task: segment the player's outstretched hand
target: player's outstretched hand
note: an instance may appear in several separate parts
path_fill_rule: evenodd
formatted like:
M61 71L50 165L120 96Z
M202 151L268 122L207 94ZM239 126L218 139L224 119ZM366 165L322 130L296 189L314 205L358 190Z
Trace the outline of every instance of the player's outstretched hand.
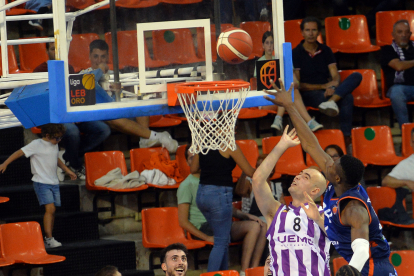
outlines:
M273 80L270 80L271 83L276 92L275 92L268 90L264 90L264 92L275 97L264 96L265 99L279 106L284 106L284 107L290 103L292 103L292 98L291 93L294 86L293 83L291 85L288 91L286 91L284 85L283 81L279 78L280 88L277 87Z
M289 125L287 125L284 130L283 134L279 142L279 144L283 145L287 148L293 147L300 144L300 141L298 137L296 137L296 131L294 127L288 134L288 131Z
M306 200L307 200L308 206L305 206L304 203L301 203L302 210L303 208L305 212L308 217L317 223L324 219L324 214L320 215L318 208L318 207L313 200L305 190L303 193Z
M6 171L7 165L6 166L3 162L1 165L0 163L0 173L4 173Z

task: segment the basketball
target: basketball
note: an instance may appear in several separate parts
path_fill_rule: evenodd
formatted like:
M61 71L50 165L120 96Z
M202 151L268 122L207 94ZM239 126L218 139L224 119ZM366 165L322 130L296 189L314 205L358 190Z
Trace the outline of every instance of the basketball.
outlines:
M82 78L82 83L85 89L90 90L95 88L95 79L93 74L84 74Z
M251 38L249 34L245 31L239 28L230 28L225 31L221 33L218 39L217 46L217 52L221 59L226 62L230 64L238 64L248 59L253 49L253 43Z

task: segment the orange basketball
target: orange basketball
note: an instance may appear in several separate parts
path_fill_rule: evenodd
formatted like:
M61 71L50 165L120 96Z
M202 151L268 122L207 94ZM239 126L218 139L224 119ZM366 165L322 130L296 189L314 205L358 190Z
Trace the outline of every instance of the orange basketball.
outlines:
M85 89L90 90L95 88L95 79L93 74L84 74L82 78L82 83Z
M226 62L232 64L238 64L248 59L253 49L253 43L251 38L249 34L245 31L239 28L230 28L225 31L221 33L218 39L217 46L217 52L221 59Z

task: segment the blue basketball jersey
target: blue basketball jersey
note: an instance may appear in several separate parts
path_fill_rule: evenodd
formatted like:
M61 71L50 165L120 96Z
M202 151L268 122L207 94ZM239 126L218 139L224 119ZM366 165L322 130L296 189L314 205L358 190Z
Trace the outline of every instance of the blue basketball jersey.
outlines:
M380 261L388 261L390 250L388 243L382 232L382 227L372 205L367 193L361 185L359 185L347 191L338 198L333 198L335 192L333 186L330 182L325 192L323 205L325 216L325 229L329 239L340 255L349 262L351 260L353 253L351 246L351 227L345 226L341 223L340 212L340 202L346 199L353 199L361 201L365 206L368 212L370 218L369 229L370 258L365 265L362 273L369 270L369 261L373 262Z

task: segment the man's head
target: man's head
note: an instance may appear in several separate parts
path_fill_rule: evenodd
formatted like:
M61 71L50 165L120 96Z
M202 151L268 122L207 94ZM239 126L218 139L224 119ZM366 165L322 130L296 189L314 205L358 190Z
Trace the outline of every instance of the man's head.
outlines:
M305 169L295 177L291 185L288 189L293 199L304 199L303 191L306 191L312 199L315 199L322 195L326 188L326 180L322 173L315 169Z
M51 43L46 43L47 55L48 53L49 60L53 60L57 59L55 57L55 43L53 42L49 42Z
M92 69L98 69L100 63L101 64L107 64L108 62L108 57L109 47L107 43L103 40L98 39L91 42L89 46L90 50L89 57L91 64Z
M264 276L271 276L273 275L271 270L270 267L271 259L270 255L269 255L266 260L264 267Z
M108 265L104 267L94 276L122 276L122 274L118 271L117 267L110 265Z
M161 255L161 266L162 270L166 273L166 276L185 276L186 274L188 265L187 260L188 250L183 244L179 243L175 243L168 246L162 250Z
M327 146L324 151L335 161L344 155L343 151L338 145L332 144Z
M307 18L303 19L300 26L302 34L306 43L315 43L317 42L317 38L320 32L322 27L321 23L317 18L313 17L305 17Z
M393 29L392 35L395 42L398 46L403 48L407 47L410 40L411 34L409 22L406 20L399 20L394 24Z
M343 155L339 160L333 161L329 164L327 164L327 178L331 183L336 184L346 185L348 188L352 188L358 185L363 176L365 168L362 162L358 159L354 157L347 155Z

